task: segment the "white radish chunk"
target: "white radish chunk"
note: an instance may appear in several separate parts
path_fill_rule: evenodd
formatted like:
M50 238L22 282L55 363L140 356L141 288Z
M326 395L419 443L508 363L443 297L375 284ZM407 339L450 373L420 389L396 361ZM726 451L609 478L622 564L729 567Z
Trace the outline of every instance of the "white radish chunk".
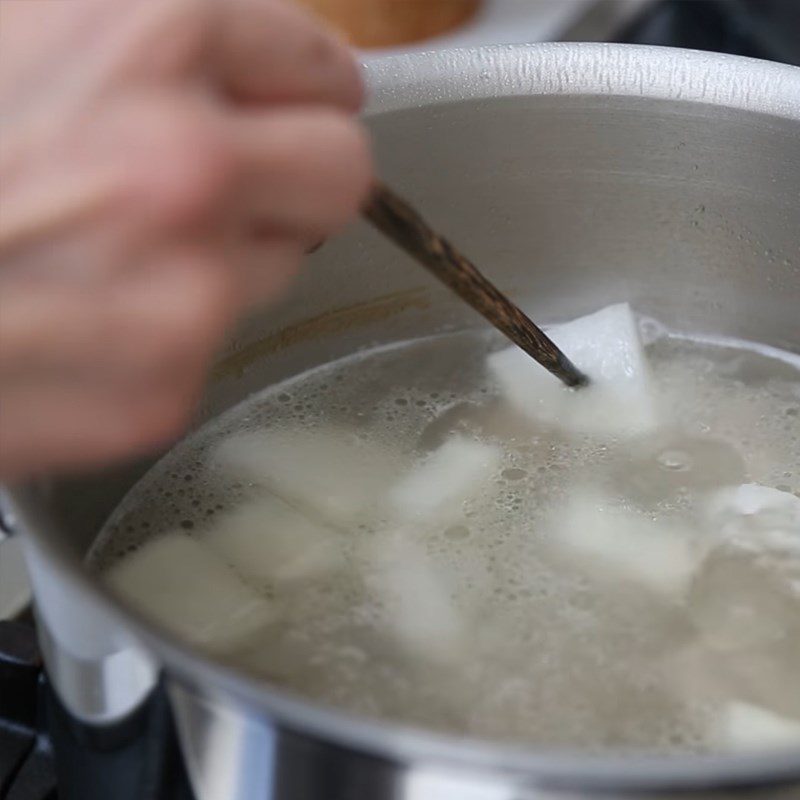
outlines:
M401 530L377 535L362 548L364 581L369 591L384 610L386 627L400 647L414 657L438 663L456 663L463 654L465 626L453 600L447 576L438 570L423 548L411 538L410 534Z
M233 570L204 545L184 534L176 532L164 535L147 543L113 567L105 577L112 590L142 613L189 642L216 651L224 651L235 648L275 620L277 614L269 601L244 584Z
M720 651L751 655L756 652L769 659L776 669L788 675L800 675L800 499L789 493L754 483L720 489L711 496L706 507L709 542L703 562L692 584L689 605L693 620L711 646Z
M627 303L613 305L568 323L549 327L547 333L577 367L588 375L592 384L579 390L570 390L519 348L514 347L494 353L488 357L488 366L508 402L520 412L541 423L576 433L637 436L655 429L659 420L649 369L634 315Z
M293 506L312 512L324 522L349 528L375 504L376 497L381 496L398 471L396 460L392 455L364 442L354 433L343 430L327 429L307 431L257 431L235 434L222 441L212 457L214 465L229 474L251 483L266 487Z
M343 565L339 533L309 519L276 497L269 497L245 504L215 520L211 528L202 535L202 541L222 559L242 575L253 580L278 584L319 579L334 572Z
M785 491L757 484L744 484L739 486L720 489L711 496L707 508L707 518L717 534L726 539L758 546L775 551L783 550L800 558L800 497Z
M724 705L716 725L718 746L725 749L738 751L779 749L786 748L800 748L800 720L788 718L758 706L742 702L732 702Z
M630 580L677 601L684 595L697 564L697 560L685 531L679 527L649 519L645 515L619 507L613 500L598 493L588 492L573 496L555 518L552 545L559 554L568 558L590 574Z
M500 449L463 436L454 436L427 457L415 467L389 491L388 505L394 517L420 523L447 524L458 519L461 515L464 501L482 488L499 465L502 455Z

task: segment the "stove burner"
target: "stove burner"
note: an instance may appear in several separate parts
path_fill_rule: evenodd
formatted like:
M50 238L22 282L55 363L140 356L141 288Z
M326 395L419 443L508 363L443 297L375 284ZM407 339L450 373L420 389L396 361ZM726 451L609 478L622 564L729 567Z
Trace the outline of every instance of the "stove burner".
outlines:
M43 733L41 709L42 686L40 682L41 661L32 628L16 623L0 622L0 796L9 800L56 800L56 777L52 751L48 738Z
M88 726L72 718L50 689L43 672L33 627L17 623L0 622L0 797L4 800L182 800L193 800L181 758L166 695L162 689L157 689L144 706L124 722L103 728Z

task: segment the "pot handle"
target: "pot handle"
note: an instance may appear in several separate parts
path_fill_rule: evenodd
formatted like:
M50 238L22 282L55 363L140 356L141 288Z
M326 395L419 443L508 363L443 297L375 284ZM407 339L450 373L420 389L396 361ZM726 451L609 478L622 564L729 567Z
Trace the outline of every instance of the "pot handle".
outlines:
M6 495L6 490L0 485L0 541L13 535L16 529L16 519Z
M98 598L71 579L67 571L62 575L35 537L26 535L29 521L23 507L17 512L8 490L0 485L0 510L3 532L0 539L11 531L15 535L14 545L24 544L25 567L36 598L35 607L38 637L49 680L60 700L73 716L87 724L101 726L110 725L124 718L141 705L157 683L159 670L156 658L126 631ZM7 565L6 554L0 553L0 560Z
M13 619L23 612L30 602L31 594L20 537L11 538L18 530L14 513L1 485L0 488L0 620Z

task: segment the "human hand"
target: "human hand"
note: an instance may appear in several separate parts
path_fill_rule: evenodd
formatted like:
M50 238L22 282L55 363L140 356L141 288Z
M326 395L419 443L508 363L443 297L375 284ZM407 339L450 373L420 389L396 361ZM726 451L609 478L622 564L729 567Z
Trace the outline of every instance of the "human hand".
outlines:
M228 326L246 306L278 295L311 244L337 231L357 212L370 183L369 145L353 114L361 103L362 89L357 67L346 49L285 0L38 0L2 0L0 10L0 480L19 480L44 471L81 468L154 447L179 433L191 414L209 363Z

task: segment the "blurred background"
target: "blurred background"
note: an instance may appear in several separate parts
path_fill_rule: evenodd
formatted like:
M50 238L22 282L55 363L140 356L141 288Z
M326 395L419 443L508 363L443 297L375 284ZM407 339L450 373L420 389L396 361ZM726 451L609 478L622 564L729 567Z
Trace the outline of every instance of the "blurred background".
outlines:
M731 53L800 65L800 0L296 0L325 18L368 57L411 50L448 48L488 44L551 41L603 41L675 46Z

